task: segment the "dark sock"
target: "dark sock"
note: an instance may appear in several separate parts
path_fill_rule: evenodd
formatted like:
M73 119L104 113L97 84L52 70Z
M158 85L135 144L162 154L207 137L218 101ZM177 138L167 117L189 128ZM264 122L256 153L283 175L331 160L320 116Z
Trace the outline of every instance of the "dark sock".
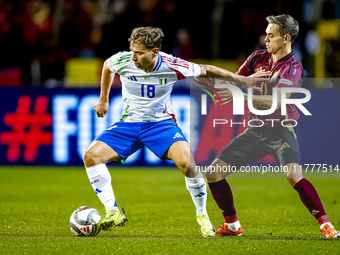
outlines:
M232 192L229 185L225 179L215 183L208 183L210 190L215 201L217 205L220 209L221 210L224 217L226 223L230 223L234 222L238 220L236 212L233 201L233 197Z
M312 215L313 215L320 225L324 223L329 221L325 212L322 204L317 192L314 187L309 181L304 178L303 177L294 187L294 189L299 193L301 200L306 207Z

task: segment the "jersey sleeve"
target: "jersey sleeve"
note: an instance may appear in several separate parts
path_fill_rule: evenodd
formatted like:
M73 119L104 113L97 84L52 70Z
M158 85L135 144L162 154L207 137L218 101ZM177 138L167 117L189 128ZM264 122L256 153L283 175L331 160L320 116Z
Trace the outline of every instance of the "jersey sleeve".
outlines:
M182 79L186 78L189 79L194 79L201 75L201 67L197 64L190 62L187 61L167 54L162 56L162 61L167 64L168 68L176 72L177 76L183 78L179 78Z
M201 75L201 69L200 65L190 62L188 62L189 64L189 68L190 70L186 76L189 79L194 79Z
M108 61L110 69L113 73L118 73L119 75L122 69L130 64L132 60L132 54L131 52L127 52L123 51L125 52L120 52L116 54L115 54L108 59Z
M303 78L303 69L302 64L295 59L295 61L294 62L294 58L281 72L279 76L279 80L276 86L277 87L301 87L302 82Z

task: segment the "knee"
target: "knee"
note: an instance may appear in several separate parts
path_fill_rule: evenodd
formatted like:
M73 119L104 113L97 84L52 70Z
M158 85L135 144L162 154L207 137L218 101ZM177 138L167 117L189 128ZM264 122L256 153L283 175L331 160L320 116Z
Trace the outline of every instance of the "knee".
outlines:
M206 176L208 184L209 183L215 183L225 179L231 172L229 169L227 164L223 162L218 163L214 163L213 161L212 165L210 165L206 171Z
M86 167L90 167L96 165L101 163L99 161L98 163L98 158L95 152L92 150L87 149L83 154L82 157L83 155L83 161Z
M288 172L290 173L286 173L286 178L289 184L293 187L294 187L296 183L297 183L302 179L302 175L292 172Z
M287 180L289 184L293 187L303 178L288 178L287 176Z
M291 163L284 166L287 171L285 171L285 176L290 185L293 187L303 178L302 173L302 171L299 165L295 163Z
M191 177L195 176L194 175L191 170L191 166L190 162L183 162L185 161L181 162L178 165L178 166L185 176L190 178Z

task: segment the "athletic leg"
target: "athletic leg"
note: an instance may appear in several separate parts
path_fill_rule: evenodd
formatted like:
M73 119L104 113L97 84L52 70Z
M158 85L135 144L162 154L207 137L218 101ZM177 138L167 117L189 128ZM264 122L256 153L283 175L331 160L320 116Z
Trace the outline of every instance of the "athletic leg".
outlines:
M108 169L105 164L111 159L119 158L119 155L110 147L106 144L100 141L93 141L86 151L84 152L83 157L84 162L86 170L92 186L94 190L98 197L105 207L106 211L111 210L117 210L118 208L116 203L115 198L111 184L111 177Z
M191 195L197 210L197 216L203 215L207 215L206 208L206 201L207 195L204 177L200 171L196 169L196 165L191 150L190 146L180 128L171 119L156 123L145 123L143 132L142 130L141 140L145 145L150 150L161 159L168 159L172 160L185 176L186 186Z
M243 230L238 219L234 203L233 195L230 187L226 179L220 177L209 178L207 179L210 190L215 201L217 205L220 209L223 215L225 224L221 225L215 234L226 235L232 235L243 236ZM219 167L223 168L228 169L228 165L222 160L216 158L211 165L215 170ZM230 174L230 171L225 173L226 176Z
M191 196L196 208L196 214L198 223L201 227L201 232L204 237L210 237L215 235L214 229L209 219L208 214L206 208L207 194L206 185L203 174L198 170L196 170L196 166L191 150L189 143L185 141L179 141L172 144L166 153L166 157L172 160L176 165L183 173L185 177L186 186Z
M300 198L302 202L308 210L314 217L320 225L320 230L324 235L326 237L333 238L340 237L339 232L333 226L329 221L324 209L321 201L315 188L312 183L311 183L306 179L302 177L302 173L300 176L293 176L293 178L289 172L285 174L287 179L290 184L299 194ZM287 169L293 169L295 168L300 169L299 165L295 163L291 163L286 165Z
M317 192L313 185L306 179L302 175L302 170L299 165L300 164L294 163L289 163L284 165L285 175L289 183L299 194L301 201L315 218L318 222L320 226L324 223L329 222L329 221Z
M250 165L269 153L265 149L259 142L259 137L250 129L249 129L237 137L224 148L218 156L212 163L207 174L207 179L210 190L217 205L220 209L223 215L225 224L221 225L215 234L228 235L235 235L239 236L243 235L243 230L238 219L234 204L233 193L225 177L232 173L230 169L234 168L238 169L242 166L246 165Z
M94 140L88 148L83 154L83 158L86 170L91 184L94 190L98 197L105 207L106 211L106 215L100 223L100 227L104 230L108 230L115 226L119 226L124 225L124 222L127 221L126 216L119 212L119 210L115 198L111 183L111 176L107 167L106 168L106 163L111 160L115 160L121 157L109 146L103 142Z
M172 160L183 173L185 177L186 186L191 196L196 208L197 221L201 227L201 232L204 237L214 236L215 234L213 227L211 224L207 214L206 207L207 192L204 177L200 171L196 169L196 165L191 150L190 146L181 130L173 120L166 120L155 123L147 123L143 124L143 128L141 134L141 142L151 151L157 156L163 160L168 159Z
M284 170L285 176L290 185L299 193L300 198L302 202L308 210L314 217L320 225L320 230L324 235L326 237L340 237L338 231L336 231L330 222L326 214L321 201L317 192L313 185L307 179L303 178L302 170L299 164L300 162L300 155L297 141L296 139L295 130L291 128L283 129L279 145L276 151L277 163L284 166Z
M207 213L206 208L206 204L207 196L206 185L203 174L198 170L196 173L196 166L191 150L189 143L185 141L178 141L171 145L167 153L167 157L173 161L176 165L183 173L185 176L185 180L187 189L190 193L194 203L196 207L196 215L199 216Z

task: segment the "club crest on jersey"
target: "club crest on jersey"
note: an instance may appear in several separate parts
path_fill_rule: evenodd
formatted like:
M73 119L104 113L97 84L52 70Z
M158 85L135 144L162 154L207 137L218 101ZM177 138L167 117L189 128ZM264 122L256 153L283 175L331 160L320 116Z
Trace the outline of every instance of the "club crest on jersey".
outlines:
M162 76L161 78L160 76L160 85L166 85L167 83L167 77L166 76Z

